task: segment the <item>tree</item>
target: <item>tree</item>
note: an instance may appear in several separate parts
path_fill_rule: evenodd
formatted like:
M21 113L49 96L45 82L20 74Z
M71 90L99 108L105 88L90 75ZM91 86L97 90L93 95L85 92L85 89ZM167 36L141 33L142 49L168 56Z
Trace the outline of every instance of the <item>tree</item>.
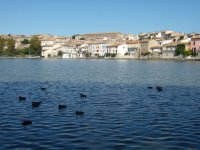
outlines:
M18 55L22 56L27 55L29 55L30 51L29 48L23 48L25 49L20 49L16 50L15 54Z
M21 41L21 44L29 44L30 43L28 39L23 39L25 40Z
M186 57L184 56L188 56L192 55L192 51L189 49L185 49L183 56Z
M91 53L90 52L86 52L85 54L86 58L87 58L91 57Z
M110 57L110 53L105 53L105 57Z
M32 50L34 55L42 56L41 55L42 47L41 46L41 42L37 36L33 36L30 41L30 50Z
M63 52L62 51L58 51L58 56L62 56L63 54Z
M76 35L73 35L72 38L72 39L76 39L75 38Z
M83 37L81 37L80 40L85 40L85 38Z
M175 51L175 56L183 55L185 50L185 45L183 44L178 44Z
M117 54L115 53L111 53L110 55L113 59L114 56L115 58Z
M11 56L15 54L15 41L12 37L11 39L7 39L7 47L6 51L8 55L12 55Z
M76 39L74 38L80 34L76 34L72 36L72 39Z
M0 55L3 55L5 44L5 39L1 37L0 38Z
M184 38L184 36L180 36L179 39L179 40L183 40Z

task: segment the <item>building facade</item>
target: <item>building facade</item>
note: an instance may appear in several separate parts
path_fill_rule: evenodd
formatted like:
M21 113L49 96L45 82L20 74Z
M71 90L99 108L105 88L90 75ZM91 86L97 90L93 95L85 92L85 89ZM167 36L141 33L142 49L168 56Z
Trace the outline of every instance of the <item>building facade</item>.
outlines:
M100 57L98 56L102 57L106 55L105 54L107 53L107 46L106 42L95 42L97 43L92 43L88 44L88 52L90 53L92 57Z
M196 37L191 38L191 49L193 53L194 54L198 56L200 56L200 36Z

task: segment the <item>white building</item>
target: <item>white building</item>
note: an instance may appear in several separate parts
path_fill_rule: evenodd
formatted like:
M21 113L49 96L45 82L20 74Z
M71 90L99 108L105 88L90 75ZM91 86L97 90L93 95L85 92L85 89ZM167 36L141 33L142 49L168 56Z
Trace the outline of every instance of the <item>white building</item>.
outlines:
M57 53L58 55L58 50L57 49L62 46L59 45L46 45L42 47L42 56L46 58L50 57L54 57L58 56Z
M88 52L91 53L92 58L93 57L97 57L102 56L102 57L105 56L106 52L107 54L107 46L106 42L95 42L97 43L92 43L88 44Z
M49 57L54 57L58 56L57 53L58 55L59 48L67 42L69 41L69 38L65 37L67 38L63 37L44 37L42 38L41 38L42 54L42 56L46 58Z
M57 53L60 51L62 52L62 57L65 58L78 58L79 56L77 51L76 46L77 45L73 44L69 43L71 44L66 44L60 47L59 47L56 49Z
M117 51L117 56L125 56L126 53L128 53L128 45L126 44L120 44L119 46L118 44Z
M128 53L128 45L127 44L117 43L112 43L114 44L109 44L107 47L107 53L111 54L115 54L120 57L122 56L126 56L124 55Z

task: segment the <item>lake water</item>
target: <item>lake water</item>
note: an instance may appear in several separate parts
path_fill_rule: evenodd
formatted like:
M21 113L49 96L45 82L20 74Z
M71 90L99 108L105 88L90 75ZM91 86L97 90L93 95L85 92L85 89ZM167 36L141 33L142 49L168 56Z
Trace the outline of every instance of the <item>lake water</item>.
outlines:
M196 150L200 149L200 62L162 61L116 60L74 60L52 59L48 60L42 59L0 59L0 132L0 149L94 149L98 150L107 149L164 149ZM33 109L31 105L32 101L42 101L41 106ZM22 121L27 119L32 120L32 125L26 126L22 126ZM57 109L59 104L66 104L68 108L61 110ZM18 96L25 96L27 100L19 103ZM159 92L154 88L158 85L163 87L163 91ZM84 115L78 116L74 113L77 111L84 111ZM86 94L87 98L80 98L80 93ZM46 91L41 91L40 86L46 87ZM150 85L154 89L147 89Z

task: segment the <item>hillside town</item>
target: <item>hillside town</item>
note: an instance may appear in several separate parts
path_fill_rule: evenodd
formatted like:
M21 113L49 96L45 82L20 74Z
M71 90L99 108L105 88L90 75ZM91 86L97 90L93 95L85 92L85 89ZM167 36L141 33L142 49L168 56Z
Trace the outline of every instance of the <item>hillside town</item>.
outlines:
M137 35L129 34L125 34L118 32L95 33L87 34L77 34L70 37L61 36L45 35L36 35L39 39L41 43L41 56L45 58L106 58L145 59L175 59L179 58L196 59L200 59L200 34L196 33L191 33L187 34L169 30L162 31L145 33L141 33ZM16 51L20 49L28 48L31 43L21 42L26 40L30 41L32 36L20 35L12 35L0 35L2 37L6 39L11 38L15 40L15 47ZM177 53L177 49L181 46L185 49L182 51Z

